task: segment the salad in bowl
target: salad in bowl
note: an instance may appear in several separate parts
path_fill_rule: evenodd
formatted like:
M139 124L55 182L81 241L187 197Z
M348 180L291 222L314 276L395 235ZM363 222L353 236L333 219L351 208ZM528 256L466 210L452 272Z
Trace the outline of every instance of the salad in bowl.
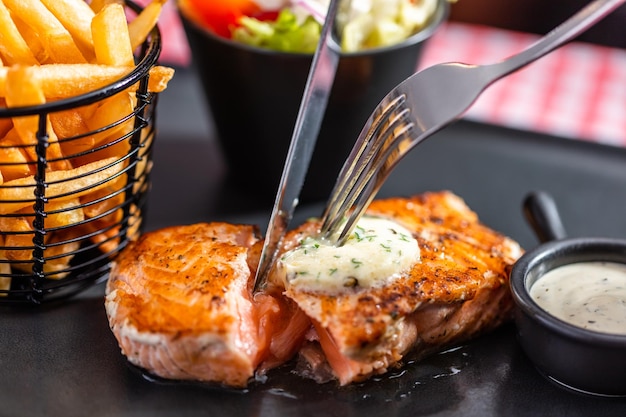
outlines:
M179 6L187 17L220 36L251 45L285 52L312 53L316 47L330 0L179 0ZM425 27L435 13L438 4L438 0L341 0L337 17L337 28L340 35L342 51L347 52L354 52L396 44L401 42Z

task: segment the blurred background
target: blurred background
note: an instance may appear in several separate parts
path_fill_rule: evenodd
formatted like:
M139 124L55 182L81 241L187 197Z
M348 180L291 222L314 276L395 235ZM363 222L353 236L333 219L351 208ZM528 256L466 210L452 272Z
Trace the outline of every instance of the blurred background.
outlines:
M459 0L451 9L450 21L454 21L493 26L491 27L538 34L545 34L587 4L589 0L519 0L513 1L491 0ZM579 41L589 42L612 47L626 48L626 7L622 7L611 15L579 37Z

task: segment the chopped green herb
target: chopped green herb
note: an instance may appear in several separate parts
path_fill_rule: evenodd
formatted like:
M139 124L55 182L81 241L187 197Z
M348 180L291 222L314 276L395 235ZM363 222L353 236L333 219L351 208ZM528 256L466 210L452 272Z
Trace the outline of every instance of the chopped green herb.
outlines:
M409 237L405 234L400 233L400 240L407 242L410 242L411 241Z

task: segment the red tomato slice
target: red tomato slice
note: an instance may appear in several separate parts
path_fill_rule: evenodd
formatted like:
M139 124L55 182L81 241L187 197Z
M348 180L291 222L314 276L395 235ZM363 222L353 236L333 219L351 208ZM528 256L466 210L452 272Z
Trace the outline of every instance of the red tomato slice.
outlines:
M250 16L262 21L274 21L278 18L279 12L280 11L260 11Z
M230 27L238 25L240 17L246 15L252 15L258 12L258 7L252 0L188 0L205 24L215 31L218 35L230 38Z

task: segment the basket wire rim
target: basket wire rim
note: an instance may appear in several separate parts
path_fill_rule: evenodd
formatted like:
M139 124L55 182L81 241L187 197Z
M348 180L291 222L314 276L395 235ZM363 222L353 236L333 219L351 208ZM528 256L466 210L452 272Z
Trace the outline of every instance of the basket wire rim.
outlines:
M119 79L98 89L75 96L57 100L38 105L13 107L4 109L0 109L0 118L25 116L39 114L45 114L60 111L91 104L113 95L126 89L140 81L158 61L162 47L162 37L157 24L150 32L147 48L143 53L142 59L136 64L130 72ZM137 13L142 9L134 1L126 0L126 5L132 10Z

